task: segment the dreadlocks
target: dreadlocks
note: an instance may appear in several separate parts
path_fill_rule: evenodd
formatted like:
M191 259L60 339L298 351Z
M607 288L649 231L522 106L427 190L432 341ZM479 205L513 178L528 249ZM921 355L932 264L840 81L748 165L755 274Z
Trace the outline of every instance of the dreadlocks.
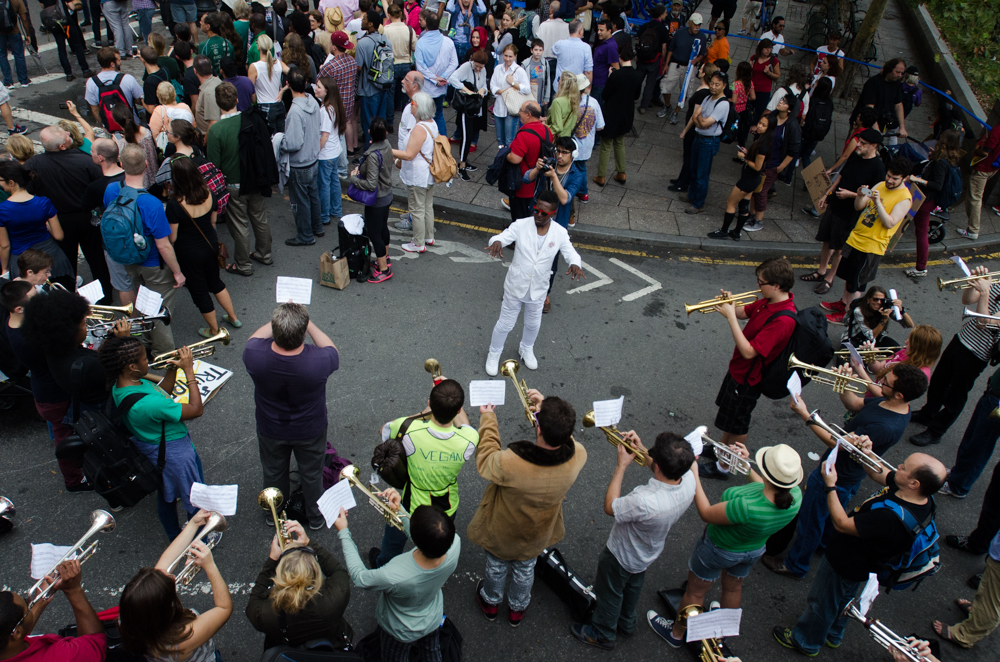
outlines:
M99 348L99 358L107 376L107 386L109 390L129 364L137 361L141 354L145 351L141 343L137 338L131 337L120 338L110 335Z

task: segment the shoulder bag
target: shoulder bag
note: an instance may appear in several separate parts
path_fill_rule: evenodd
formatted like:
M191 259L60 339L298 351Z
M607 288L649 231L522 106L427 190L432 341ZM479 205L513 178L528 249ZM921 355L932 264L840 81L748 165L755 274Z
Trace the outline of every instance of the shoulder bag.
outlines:
M378 184L376 181L376 188L372 191L365 190L360 188L353 183L350 184L348 190L348 197L353 200L363 204L369 207L374 206L378 197ZM374 153L378 156L378 171L380 175L383 163L382 157L380 152L376 150ZM371 152L363 156L362 163L367 159ZM359 173L360 171L360 163L359 165Z

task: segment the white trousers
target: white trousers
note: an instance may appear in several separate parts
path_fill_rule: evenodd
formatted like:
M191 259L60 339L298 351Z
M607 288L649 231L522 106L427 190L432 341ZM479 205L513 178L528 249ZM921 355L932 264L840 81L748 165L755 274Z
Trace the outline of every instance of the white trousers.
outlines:
M521 346L532 348L539 332L544 302L544 297L535 302L526 297L518 300L505 292L503 299L500 315L493 331L490 349L491 354L502 352L507 336L514 327L523 305L524 308L524 323L521 341Z

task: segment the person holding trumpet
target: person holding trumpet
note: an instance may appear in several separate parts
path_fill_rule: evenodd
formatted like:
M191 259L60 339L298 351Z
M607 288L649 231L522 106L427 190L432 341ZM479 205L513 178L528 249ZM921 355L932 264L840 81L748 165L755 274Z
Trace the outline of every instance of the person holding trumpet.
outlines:
M204 482L202 464L184 421L200 417L203 412L202 397L196 381L191 350L182 346L169 361L172 366L158 383L154 384L147 375L149 368L147 354L138 338L130 337L116 337L107 339L98 352L107 377L113 401L124 424L132 434L135 447L162 471L162 480L158 489L157 514L169 539L176 540L181 532L175 504L179 498L190 519L199 510L191 504L189 498L192 482ZM189 402L184 404L175 401L169 396L174 390L178 368L183 371L188 385Z
M584 643L606 650L614 649L617 632L631 636L637 624L636 608L647 569L661 554L672 526L685 513L695 496L695 478L691 469L695 459L691 446L684 438L669 432L659 433L652 448L647 451L636 433L631 430L622 434L627 443L649 457L652 476L647 483L639 486L626 496L621 495L622 482L627 469L635 457L626 444L617 445L617 463L605 495L604 512L616 520L605 547L599 555L597 574L594 585L597 602L591 625L576 622L571 625L571 633Z
M941 354L942 338L940 331L930 325L916 325L904 342L904 346L887 359L883 360L876 359L862 364L852 358L850 362L855 376L869 383L865 398L882 396L881 382L895 364L904 363L915 366L921 370L929 382L931 375L931 369ZM867 341L858 348L861 353L878 349L873 343ZM869 375L869 370L873 378Z
M761 394L760 384L764 367L780 355L793 335L796 325L794 297L790 291L794 284L794 272L789 262L783 258L771 258L760 264L755 272L762 298L747 305L735 305L724 300L733 297L731 292L721 289L721 303L714 309L727 319L735 344L735 348L727 372L715 402L719 409L714 425L724 432L720 442L730 446L746 442L752 413ZM717 462L712 464L701 464L698 469L702 477L728 479L728 468ZM739 325L741 320L749 320L744 328Z

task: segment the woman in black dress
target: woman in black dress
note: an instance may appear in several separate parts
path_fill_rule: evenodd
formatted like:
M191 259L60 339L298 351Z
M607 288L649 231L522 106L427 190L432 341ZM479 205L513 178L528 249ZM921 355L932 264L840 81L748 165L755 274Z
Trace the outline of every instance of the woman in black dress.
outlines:
M749 149L739 147L739 158L743 163L740 178L729 194L726 205L726 211L721 229L709 233L708 237L720 239L728 237L736 241L740 240L743 227L749 218L751 195L763 185L764 167L770 156L774 131L777 125L777 117L768 114L759 119L755 128L758 138ZM737 226L730 232L729 227L736 216L738 211Z
M178 262L186 279L185 285L209 326L199 329L199 334L204 337L210 337L218 333L219 325L211 296L213 293L225 312L223 319L235 328L240 328L242 324L237 317L231 298L219 274L218 241L216 232L217 202L194 161L189 158L177 158L172 163L172 195L166 206L166 215L172 231L170 238L173 243Z

